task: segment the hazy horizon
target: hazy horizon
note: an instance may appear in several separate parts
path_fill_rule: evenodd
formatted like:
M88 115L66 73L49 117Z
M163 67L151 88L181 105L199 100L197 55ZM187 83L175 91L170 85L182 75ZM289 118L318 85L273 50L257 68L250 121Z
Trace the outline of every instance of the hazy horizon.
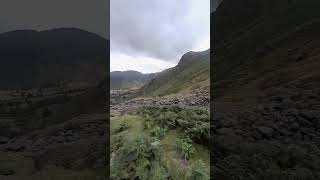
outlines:
M105 37L105 35L100 34L96 32L91 31L84 29L76 27L71 27L73 26L67 27L68 26L63 26L61 27L54 27L47 29L34 29L30 28L20 29L11 30L0 32L0 34L11 33L9 32L24 31L29 31L44 32L53 30L64 29L74 29L90 33L94 34L103 38L107 40L109 39Z
M171 63L171 67L170 65L164 68L165 69L160 69L159 71L147 72L142 72L138 70L130 69L129 68L125 70L111 70L110 68L110 72L119 72L132 71L141 72L139 73L146 74L157 73L167 69L171 68L175 66L180 62L178 61L175 63ZM180 56L182 57L185 53L184 53ZM195 51L198 52L202 52L200 51ZM208 50L207 48L206 50ZM179 59L180 61L180 58Z

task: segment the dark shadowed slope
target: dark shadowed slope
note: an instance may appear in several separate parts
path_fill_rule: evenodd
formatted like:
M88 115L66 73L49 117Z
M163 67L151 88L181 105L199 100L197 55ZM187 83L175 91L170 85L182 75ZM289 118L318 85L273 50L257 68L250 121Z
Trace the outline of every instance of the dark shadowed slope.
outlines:
M290 1L249 1L241 2L233 0L226 0L221 3L220 6L213 16L214 34L213 38L215 53L215 61L213 67L215 74L215 84L216 96L220 96L230 91L236 90L240 92L249 92L247 88L251 88L258 91L266 91L270 88L279 85L283 82L291 81L310 76L315 77L319 77L317 71L319 64L316 60L319 53L319 36L320 22L318 9L320 2L315 0L305 1L294 0ZM248 96L258 96L254 94L247 93Z
M271 0L223 0L217 10L212 16L212 22L214 27L213 44L214 54L212 66L214 74L213 79L213 103L214 111L212 115L213 122L211 124L213 128L212 139L212 169L211 173L215 179L268 179L272 180L285 179L319 179L320 146L319 141L320 134L319 130L320 108L320 75L319 71L320 65L320 10L320 1L314 0L291 0L287 1Z
M80 177L86 177L90 179L107 179L106 174L108 154L106 154L106 148L109 137L108 135L109 123L106 112L106 104L108 99L107 80L103 80L98 86L87 88L85 92L79 95L68 98L63 102L55 102L54 99L59 99L66 96L59 95L50 99L45 103L41 103L37 107L30 110L24 114L17 114L11 117L1 114L0 122L1 130L0 157L1 161L0 172L0 177L8 177L14 179L77 179ZM45 116L42 112L47 112Z
M0 88L4 89L27 88L43 86L60 82L76 82L89 84L97 82L106 74L107 64L107 49L109 49L109 44L107 40L95 34L75 28L63 28L44 31L19 30L0 34L0 57L1 61L0 74Z
M108 124L106 110L106 106L108 98L108 80L106 76L108 69L109 41L97 35L77 29L67 28L39 32L35 31L17 31L0 34L0 89L13 89L8 93L9 99L5 92L3 98L1 95L0 122L1 135L0 150L0 177L15 179L79 179L79 177L85 177L89 179L106 179L107 159L106 150L108 138ZM58 85L73 84L87 85L79 87ZM31 90L19 91L20 88L32 88Z

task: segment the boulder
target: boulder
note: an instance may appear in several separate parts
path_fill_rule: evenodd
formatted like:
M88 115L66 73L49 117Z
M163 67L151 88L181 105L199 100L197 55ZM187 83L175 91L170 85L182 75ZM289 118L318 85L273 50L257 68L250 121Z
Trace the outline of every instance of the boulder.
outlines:
M256 128L259 133L262 133L260 134L267 138L270 138L271 137L273 133L273 129L268 127L263 126L259 126Z

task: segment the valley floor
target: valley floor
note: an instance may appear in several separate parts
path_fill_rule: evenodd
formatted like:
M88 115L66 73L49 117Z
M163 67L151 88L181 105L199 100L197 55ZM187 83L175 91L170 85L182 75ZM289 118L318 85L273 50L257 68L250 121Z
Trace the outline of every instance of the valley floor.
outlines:
M106 179L106 171L107 165L105 155L105 149L107 142L107 132L109 125L106 120L106 114L95 108L86 97L90 97L85 90L71 90L67 89L66 91L54 92L50 94L36 94L26 97L18 95L17 97L7 96L1 96L0 105L0 179L17 180L47 180L45 179L55 180ZM85 110L79 110L79 106ZM89 110L90 107L95 110Z
M111 179L175 179L179 180L190 179L209 179L210 164L209 139L210 117L209 119L208 97L205 97L201 100L189 98L166 97L164 98L141 98L122 103L112 107L110 130L111 130ZM191 104L186 104L184 99L188 99ZM202 105L198 104L202 101Z

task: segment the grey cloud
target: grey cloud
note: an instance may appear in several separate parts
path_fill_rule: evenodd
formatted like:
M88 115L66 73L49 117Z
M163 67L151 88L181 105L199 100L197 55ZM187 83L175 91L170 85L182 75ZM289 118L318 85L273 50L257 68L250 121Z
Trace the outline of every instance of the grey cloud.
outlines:
M64 27L73 27L82 29L96 33L109 39L109 0L1 0L0 5L0 32L10 31L20 29L31 29L40 30Z
M179 56L195 47L202 40L206 37L209 31L209 14L210 8L209 4L210 0L111 0L111 17L110 26L111 51L124 53L133 56L146 56L161 59L166 61L175 60ZM208 12L204 9L207 8Z

